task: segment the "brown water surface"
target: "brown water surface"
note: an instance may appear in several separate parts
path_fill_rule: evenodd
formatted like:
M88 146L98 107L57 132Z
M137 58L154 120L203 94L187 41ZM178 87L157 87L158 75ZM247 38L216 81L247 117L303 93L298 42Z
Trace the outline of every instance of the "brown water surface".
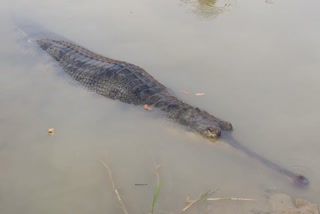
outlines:
M122 1L101 0L85 1L62 1L16 0L0 4L1 11L0 88L0 214L27 213L122 213L105 169L99 161L104 160L110 165L117 185L130 213L149 213L156 184L154 164L160 162L162 187L156 210L160 213L175 213L184 207L184 198L188 193L193 198L209 190L218 190L212 197L237 197L254 198L262 201L270 191L281 192L320 203L319 141L318 136L320 120L319 81L320 54L319 1L277 0L266 2L262 0L248 0L228 2L218 1L156 0ZM43 52L21 46L11 20L16 16L25 17L96 52L112 58L124 60L141 66L182 99L233 123L233 136L246 146L291 170L302 173L310 179L310 186L304 190L295 188L284 178L244 156L222 142L211 144L180 126L138 107L107 99L89 92L63 77L56 63ZM55 135L48 137L47 128L55 127ZM184 89L191 90L190 94L180 93ZM200 92L206 94L202 96L193 95ZM148 184L140 187L134 184Z

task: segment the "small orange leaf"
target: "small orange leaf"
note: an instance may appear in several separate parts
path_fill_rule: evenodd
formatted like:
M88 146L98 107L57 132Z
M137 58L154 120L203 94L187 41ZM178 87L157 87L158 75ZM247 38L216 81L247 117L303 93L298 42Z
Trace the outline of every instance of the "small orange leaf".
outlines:
M152 107L148 106L150 105L145 104L144 107L145 110L152 111Z
M206 94L204 93L197 93L194 95L198 96L202 96Z
M190 92L191 91L187 90L183 89L185 90L180 91L185 94L189 94Z
M54 131L55 133L54 128L50 128L48 129L48 133L50 136L54 135Z

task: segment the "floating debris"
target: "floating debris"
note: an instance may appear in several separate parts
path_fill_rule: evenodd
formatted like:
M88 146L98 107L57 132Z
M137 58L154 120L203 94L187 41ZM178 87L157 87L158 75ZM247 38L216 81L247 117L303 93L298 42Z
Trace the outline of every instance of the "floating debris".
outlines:
M48 135L50 136L54 135L55 131L54 128L49 128L48 131Z
M101 161L102 165L106 168L109 176L110 182L111 180L112 187L115 193L120 204L124 214L128 214L127 208L126 207L121 197L117 188L116 187L112 174L112 172L110 168L106 162Z
M152 107L148 106L150 105L145 104L144 107L145 110L152 111Z
M219 15L230 10L231 6L235 4L235 0L180 0L183 4L181 5L187 7L189 11L202 18L207 19L215 18Z
M206 94L204 93L197 93L194 95L198 96L202 96Z
M182 90L181 89L181 93L188 94L191 92L188 90L184 90L186 89Z
M191 201L190 200L190 199L188 194L185 200L185 201L188 205L183 209L180 212L180 214L184 212L192 206L197 203L203 200L206 200L209 195L213 193L213 191L208 191L200 195L199 199Z

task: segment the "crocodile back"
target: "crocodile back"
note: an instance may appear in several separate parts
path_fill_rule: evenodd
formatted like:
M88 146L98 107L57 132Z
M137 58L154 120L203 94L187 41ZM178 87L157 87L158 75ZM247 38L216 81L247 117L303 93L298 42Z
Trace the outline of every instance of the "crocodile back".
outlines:
M45 38L37 40L37 42L43 50L47 52L60 64L63 69L70 77L78 82L82 85L91 90L106 97L119 100L126 103L130 103L138 105L145 104L151 105L164 98L163 97L168 95L167 89L143 69L135 65L121 61L105 57L92 52L85 48L70 42Z

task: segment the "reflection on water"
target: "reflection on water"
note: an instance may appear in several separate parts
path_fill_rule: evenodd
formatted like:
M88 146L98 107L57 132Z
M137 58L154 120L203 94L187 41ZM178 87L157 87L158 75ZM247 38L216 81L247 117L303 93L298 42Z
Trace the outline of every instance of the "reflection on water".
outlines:
M229 9L232 4L231 3L229 0L196 0L180 0L185 4L190 5L192 8L190 10L197 15L203 18L214 18L218 16L220 14Z

